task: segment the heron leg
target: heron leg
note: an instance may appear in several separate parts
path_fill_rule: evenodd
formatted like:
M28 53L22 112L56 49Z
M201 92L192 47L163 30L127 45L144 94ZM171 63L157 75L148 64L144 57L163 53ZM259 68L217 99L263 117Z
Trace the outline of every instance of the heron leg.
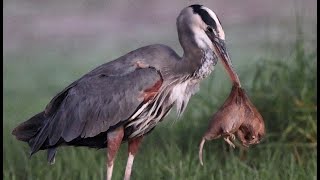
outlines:
M124 180L130 180L131 174L134 158L138 150L139 146L140 145L143 138L143 136L142 136L129 140L128 145L128 158L126 167L125 171Z
M107 178L105 179L110 180L111 180L112 176L114 162L115 158L120 146L124 135L124 131L123 127L121 127L107 134Z

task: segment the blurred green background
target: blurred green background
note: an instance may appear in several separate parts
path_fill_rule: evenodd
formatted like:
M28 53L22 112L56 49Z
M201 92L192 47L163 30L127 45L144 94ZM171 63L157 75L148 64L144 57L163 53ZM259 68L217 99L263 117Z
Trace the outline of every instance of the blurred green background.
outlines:
M316 55L316 29L316 0L280 0L258 1L253 0L233 1L214 0L210 1L130 0L123 1L77 0L60 0L54 1L32 0L3 0L3 12L4 88L4 123L3 179L40 179L105 179L105 170L106 150L66 147L60 148L54 165L46 164L46 152L40 152L30 158L27 144L17 141L10 133L16 125L42 110L55 94L74 81L97 66L120 56L141 46L158 43L169 45L181 55L182 50L178 41L175 23L181 9L195 3L203 4L217 13L225 31L227 44L235 69L239 73L241 81L249 96L263 116L266 124L267 135L261 144L253 146L246 150L241 148L231 149L220 139L206 143L204 150L204 167L200 166L198 159L198 145L211 116L226 99L231 89L231 83L219 62L212 75L201 84L200 92L192 98L183 116L177 120L174 111L149 135L145 139L134 162L132 179L188 179L192 180L223 179L230 180L237 179L280 179L316 179L317 137ZM113 179L122 179L127 157L127 145L123 144L117 157L114 170Z

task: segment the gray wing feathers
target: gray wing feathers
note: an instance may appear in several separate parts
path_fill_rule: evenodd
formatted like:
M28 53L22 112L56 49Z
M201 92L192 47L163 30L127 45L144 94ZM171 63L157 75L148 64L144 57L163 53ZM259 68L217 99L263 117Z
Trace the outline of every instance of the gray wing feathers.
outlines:
M49 145L55 145L61 137L68 142L80 136L83 138L95 136L102 132L107 131L110 127L130 118L134 113L142 102L144 98L141 98L143 90L152 87L161 77L155 69L151 68L146 68L144 69L137 69L132 72L122 76L110 76L102 74L87 77L80 79L78 83L68 90L68 91L48 126L49 134Z

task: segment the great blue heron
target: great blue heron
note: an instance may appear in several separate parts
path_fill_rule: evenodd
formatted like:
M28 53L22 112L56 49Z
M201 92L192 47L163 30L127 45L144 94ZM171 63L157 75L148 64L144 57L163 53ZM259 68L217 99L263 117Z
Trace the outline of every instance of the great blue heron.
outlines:
M27 142L31 148L31 155L38 151L47 149L49 162L53 164L57 147L64 145L69 146L85 146L95 148L107 148L107 174L106 179L111 180L114 160L121 143L128 141L128 157L124 179L130 179L132 165L140 143L145 134L149 133L168 113L175 104L179 116L185 109L190 97L197 91L200 81L209 75L220 58L232 81L235 85L240 86L240 81L233 68L225 46L225 33L218 18L214 12L205 6L196 4L184 8L180 13L176 22L179 40L184 52L182 58L169 47L164 45L158 44L142 47L112 61L101 65L72 83L54 97L43 111L32 117L15 128L12 133L19 140Z

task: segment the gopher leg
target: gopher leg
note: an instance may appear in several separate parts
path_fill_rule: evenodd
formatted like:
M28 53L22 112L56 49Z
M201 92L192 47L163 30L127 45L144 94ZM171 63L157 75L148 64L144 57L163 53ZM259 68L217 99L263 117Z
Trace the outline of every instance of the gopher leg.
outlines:
M231 133L228 132L223 134L224 139L231 147L235 148L235 146L232 141L236 140L235 139L235 135ZM231 136L231 141L230 139Z

